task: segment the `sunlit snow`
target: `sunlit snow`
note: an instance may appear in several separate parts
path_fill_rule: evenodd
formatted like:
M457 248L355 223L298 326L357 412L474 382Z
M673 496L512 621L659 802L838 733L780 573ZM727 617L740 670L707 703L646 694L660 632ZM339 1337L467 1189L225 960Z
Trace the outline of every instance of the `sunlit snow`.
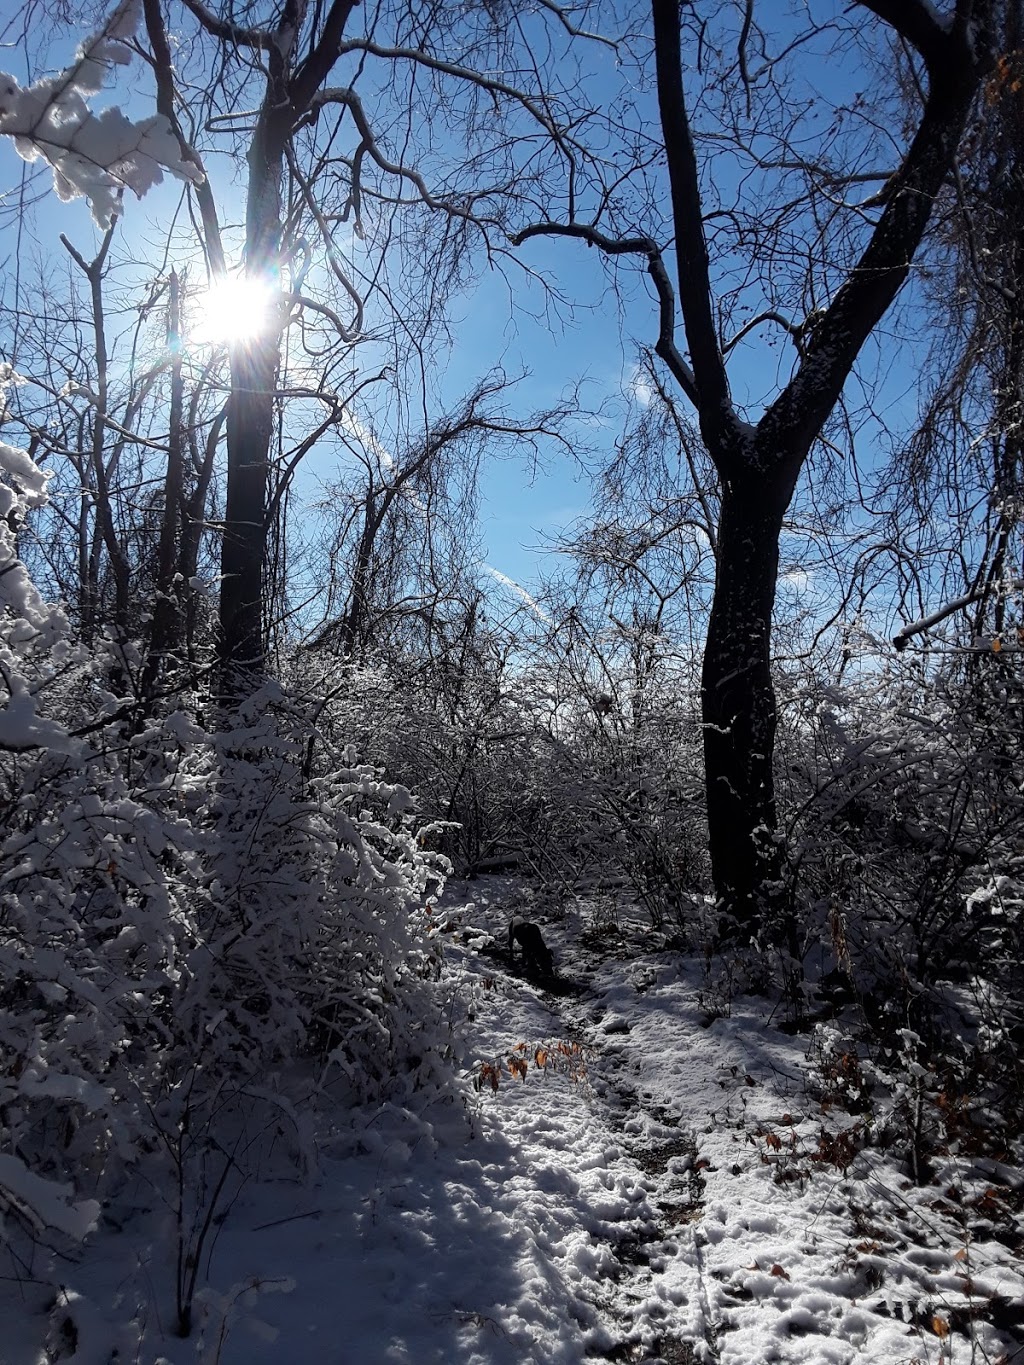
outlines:
M575 1365L592 1360L681 1363L856 1365L999 1360L1014 1344L992 1321L1024 1300L1024 1270L1017 1255L968 1211L1017 1176L997 1163L949 1159L936 1182L918 1189L905 1175L897 1151L843 1140L859 1121L810 1079L827 1034L786 1031L762 1001L740 996L659 941L631 907L606 891L547 908L511 879L490 878L452 888L432 916L450 965L438 999L459 1061L457 1084L421 1106L350 1113L341 1094L321 1096L317 1168L304 1181L291 1169L284 1130L255 1137L202 1254L194 1333L183 1341L172 1332L176 1226L167 1191L134 1180L104 1213L101 1232L69 1261L39 1253L31 1272L2 1286L5 1365L122 1359L152 1364L278 1365L321 1360L337 1365ZM508 916L524 910L542 923L560 973L549 983L511 968L503 945ZM75 1351L47 1358L41 1343L67 1320Z

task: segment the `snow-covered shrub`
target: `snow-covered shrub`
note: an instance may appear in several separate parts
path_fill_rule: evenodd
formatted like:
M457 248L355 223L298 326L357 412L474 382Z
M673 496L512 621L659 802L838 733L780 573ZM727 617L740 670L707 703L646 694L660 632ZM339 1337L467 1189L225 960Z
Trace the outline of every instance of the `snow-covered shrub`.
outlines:
M860 686L815 690L797 724L791 722L782 747L787 767L782 797L789 807L788 834L795 893L801 904L817 908L819 932L845 944L837 953L871 958L884 977L896 967L923 983L972 971L991 935L981 900L967 902L987 874L1013 856L1023 803L1013 777L1024 755L1022 733L1012 706L996 729L979 719L985 680L931 679L926 686L879 673Z
M325 738L337 743L345 738L372 763L399 774L417 792L424 817L433 822L438 845L462 872L487 865L489 858L515 860L523 850L522 830L531 825L532 808L525 790L531 779L533 721L521 707L519 696L497 664L493 670L479 664L457 679L442 661L435 665L394 653L386 659L357 665L325 658L320 662L321 690L331 699L323 708L319 723ZM304 666L308 674L312 664L307 655Z
M307 782L301 771L301 745L263 695L264 714L211 737L181 711L155 722L119 750L83 746L74 764L61 755L9 758L6 775L11 793L22 790L0 850L0 1041L5 1067L0 1093L5 1142L38 1172L81 1183L87 1171L96 1194L155 1137L167 1140L184 1124L196 1131L237 1095L274 1091L296 1060L305 1056L345 1075L349 1095L359 1102L421 1084L432 1063L431 1012L422 987L437 965L418 918L435 867L417 846L410 821L411 797L362 766L333 767Z
M995 1151L1021 1128L1021 1047L1024 1042L1024 995L1021 988L1022 914L1020 833L1024 812L1019 776L1024 762L1024 728L1021 724L1022 681L1012 661L987 660L923 679L886 675L880 668L859 687L810 688L798 724L790 720L785 736L791 867L810 973L820 999L833 1009L856 1008L865 1044L889 1094L885 1124L905 1146L913 1169L927 1171L933 1153L954 1142L966 1149Z
M416 843L414 798L319 735L311 755L315 709L270 684L215 733L200 725L197 698L182 694L177 709L143 718L132 700L111 695L105 646L90 654L69 641L65 617L43 603L16 554L19 519L45 496L44 481L25 454L0 446L0 580L5 594L0 629L0 1207L20 1217L5 1224L82 1235L126 1170L144 1159L199 1164L223 1143L222 1128L268 1108L291 1129L296 1151L303 1148L307 1122L296 1106L331 1076L356 1103L426 1085L438 1058L426 985L439 966L426 932L425 893L443 880L443 866Z
M419 848L412 819L416 803L406 788L385 782L373 768L357 764L352 751L337 753L317 744L314 763L307 763L308 709L271 684L248 700L228 730L208 738L204 761L211 764L205 781L193 783L191 824L202 833L205 874L197 913L202 931L179 1007L194 1038L206 1031L209 1047L234 1058L234 1075L262 1076L300 1053L318 1049L345 1073L360 1098L406 1082L430 1056L424 1037L428 1009L419 985L436 973L437 961L423 934L427 919L422 913L428 884L442 879L436 860Z
M322 693L332 698L319 721L325 733L352 738L368 759L400 773L420 797L424 817L443 826L443 846L461 872L512 866L552 887L568 889L583 884L626 885L640 898L655 924L679 929L692 921L693 896L706 889L699 750L700 733L688 692L669 676L647 690L642 707L624 682L621 698L599 698L572 676L558 676L557 661L547 655L531 658L494 639L480 642L465 674L452 678L441 661L395 657L374 666L319 659Z

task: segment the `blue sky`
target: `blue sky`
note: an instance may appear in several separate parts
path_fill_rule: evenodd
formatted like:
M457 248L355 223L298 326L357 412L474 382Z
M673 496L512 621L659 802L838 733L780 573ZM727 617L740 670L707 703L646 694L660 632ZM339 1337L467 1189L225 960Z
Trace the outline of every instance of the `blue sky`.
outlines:
M633 377L636 348L625 329L619 304L608 287L609 277L599 254L573 241L534 241L521 249L527 265L551 275L575 301L573 316L550 320L530 315L541 310L541 290L523 278L517 291L515 317L509 317L509 284L491 272L482 278L473 294L455 311L462 317L453 330L458 340L450 356L446 387L453 395L466 390L484 369L500 364L510 376L523 374L514 402L524 412L556 404L564 393L579 384L581 402L595 414L573 425L581 446L610 455L621 430L625 392ZM481 529L489 564L530 588L540 570L550 570L552 562L544 547L551 537L586 513L590 500L590 487L571 455L562 446L552 442L533 473L516 457L490 460L485 467L482 482ZM656 318L643 297L633 299L625 317L642 337Z
M557 403L562 393L582 382L582 401L591 408L618 407L632 372L635 350L608 285L610 273L597 253L576 242L535 241L521 252L530 269L549 273L563 293L574 300L571 315L543 317L544 293L512 264L507 277L485 269L474 287L453 302L455 344L438 367L444 372L439 388L443 405L455 406L476 381L499 366L510 376L522 376L508 404L524 414ZM486 562L528 587L536 583L546 540L587 512L589 488L574 460L554 442L532 469L532 452L484 461L481 480L480 529ZM35 210L30 234L20 243L13 225L0 229L0 259L11 258L34 237L42 260L63 267L67 261L59 236L64 232L87 258L100 238L83 200L63 205L49 192ZM180 185L171 181L138 202L128 196L114 255L127 248L157 263L168 223L180 200ZM117 102L134 118L148 113L152 96L148 72L137 62L115 72L116 85L93 99L94 108ZM580 439L597 451L611 452L620 425L612 411L603 420L579 425ZM230 214L231 167L222 155L210 161L223 222ZM24 167L11 146L0 148L0 192L16 188ZM47 54L51 69L70 59L74 45L86 34L71 31ZM642 298L632 331L647 339L656 314ZM21 51L10 50L0 58L23 82L31 75ZM50 184L48 170L37 179L40 187ZM8 266L8 303L12 271Z
M576 242L540 240L523 247L523 257L531 271L546 272L573 301L573 308L544 316L544 291L525 272L510 264L505 275L487 269L453 304L452 347L439 361L441 402L454 407L481 377L498 367L519 378L508 405L521 415L557 404L562 394L580 384L583 405L604 414L575 424L581 444L609 455L620 432L624 393L633 375L635 351L621 307L609 288L609 274L599 254ZM486 563L528 588L536 586L539 573L554 566L547 542L587 512L591 490L578 465L561 444L541 446L536 464L531 451L484 460L481 479L480 530ZM61 270L70 262L59 239L63 233L88 259L101 239L84 200L62 203L48 192L36 209L21 248ZM150 256L144 243L160 241L180 200L180 185L169 181L140 202L128 197L115 255L128 248ZM11 147L0 146L0 190L16 191L22 171L38 173L38 186L49 185L49 170L24 166ZM630 311L635 334L647 339L656 317L637 272L638 292ZM7 257L7 297L12 299L13 258L20 244L13 222L0 230L0 257ZM225 184L219 173L217 190L222 193Z
M506 277L485 268L475 284L453 301L452 349L439 360L442 405L452 407L483 376L500 365L509 376L523 376L508 403L523 414L556 403L564 392L582 383L582 402L602 415L575 428L595 458L612 453L624 421L624 396L634 373L637 342L653 342L658 315L639 260L621 261L617 273L626 298L623 305L610 288L612 269L599 253L576 241L537 239L521 248L522 261L531 269L549 275L564 295L574 300L571 312L545 313L543 291L509 263ZM533 470L515 456L487 460L482 471L480 527L485 562L531 589L542 571L554 568L554 558L546 552L550 540L589 511L590 489L572 457L553 442ZM789 370L790 344L761 330L752 334L730 358L730 375L739 404L750 401L749 419L757 421L760 399L772 395ZM58 236L65 231L87 255L94 233L84 204L61 205L50 194L38 213L38 242L44 258L64 259ZM123 230L127 241L160 243L180 192L175 184L127 206ZM130 90L129 109L134 115L147 97L148 75L137 63L119 78L119 88L97 102L114 101ZM887 391L903 410L911 405L901 396L907 385L907 368L894 367ZM11 148L3 150L1 185L16 185L21 164ZM213 163L222 210L232 175L230 164L221 156ZM0 242L0 258L13 254L16 244L10 227ZM718 185L729 177L728 163L715 162Z

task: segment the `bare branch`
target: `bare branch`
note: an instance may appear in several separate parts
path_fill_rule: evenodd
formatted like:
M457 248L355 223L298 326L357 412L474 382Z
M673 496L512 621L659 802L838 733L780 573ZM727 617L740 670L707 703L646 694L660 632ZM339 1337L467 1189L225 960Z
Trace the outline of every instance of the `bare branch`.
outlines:
M361 100L354 90L347 88L328 87L314 95L310 102L310 111L314 113L326 104L340 104L348 108L362 140L364 150L381 170L406 181L414 187L423 203L428 207L475 224L480 223L470 209L436 197L431 191L420 173L411 168L389 160L380 149Z
M357 52L393 61L407 61L437 72L455 77L495 94L501 94L519 104L557 140L561 137L560 131L540 104L520 89L498 78L462 65L446 61L422 50L402 47L386 47L366 38L345 40L339 44L338 55Z
M183 0L184 5L205 30L213 36L239 46L266 51L270 49L273 42L272 35L265 30L247 28L221 19L198 0Z
M658 96L668 164L673 218L675 226L679 298L697 394L697 405L702 434L718 459L737 444L740 430L732 404L724 358L720 349L712 306L709 258L705 239L697 161L683 93L679 0L653 0Z
M727 355L743 338L762 323L768 321L774 322L787 332L798 346L804 330L801 326L792 322L779 313L773 310L769 310L759 314L745 323L732 338L723 343L723 354Z
M858 261L808 337L803 362L788 385L764 415L757 430L766 448L780 445L783 431L794 455L807 449L837 401L862 345L900 291L930 219L935 199L950 171L982 75L991 62L991 54L976 54L966 40L954 47L948 39L941 67L931 72L929 92L919 126L888 193L882 215Z
M350 326L345 326L335 314L331 314L340 335L346 342L354 341L362 331L363 317L363 300L343 268L340 256L334 243L330 226L317 205L311 186L300 169L290 145L286 150L289 166L310 212L320 231L332 272L354 304L355 313Z
M178 141L182 160L192 162L202 174L202 179L195 183L194 188L204 229L203 241L211 274L219 280L226 274L226 264L215 200L200 156L185 136L177 115L173 69L173 58L164 23L160 0L143 0L144 20L152 51L152 62L156 84L156 102L158 111L163 114Z
M865 8L869 10L886 23L920 54L929 69L945 60L950 38L949 30L938 21L934 8L927 0L856 0Z
M957 598L931 613L902 627L892 639L892 644L898 652L904 650L911 638L928 630L954 614L965 609L985 596L988 590L987 586L982 586Z
M561 236L580 239L610 255L635 254L644 256L647 260L648 273L653 281L659 302L659 336L654 348L655 352L666 364L688 399L697 407L698 391L693 372L677 348L675 341L675 295L662 256L661 250L652 238L642 237L615 239L588 225L546 222L531 225L511 238L512 244L517 246L536 236Z
M546 10L555 15L558 20L570 36L586 39L605 45L614 51L618 51L618 42L604 35L578 27L571 22L565 9L553 0L539 0L539 4Z

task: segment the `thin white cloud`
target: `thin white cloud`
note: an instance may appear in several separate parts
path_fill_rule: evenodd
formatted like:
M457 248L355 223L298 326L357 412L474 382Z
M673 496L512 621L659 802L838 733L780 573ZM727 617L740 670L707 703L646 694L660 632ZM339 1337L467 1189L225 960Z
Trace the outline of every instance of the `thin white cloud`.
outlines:
M493 566L480 560L480 568L490 575L497 581L506 587L522 600L527 607L535 614L537 618L546 624L550 624L552 619L540 606L532 596L517 582Z

